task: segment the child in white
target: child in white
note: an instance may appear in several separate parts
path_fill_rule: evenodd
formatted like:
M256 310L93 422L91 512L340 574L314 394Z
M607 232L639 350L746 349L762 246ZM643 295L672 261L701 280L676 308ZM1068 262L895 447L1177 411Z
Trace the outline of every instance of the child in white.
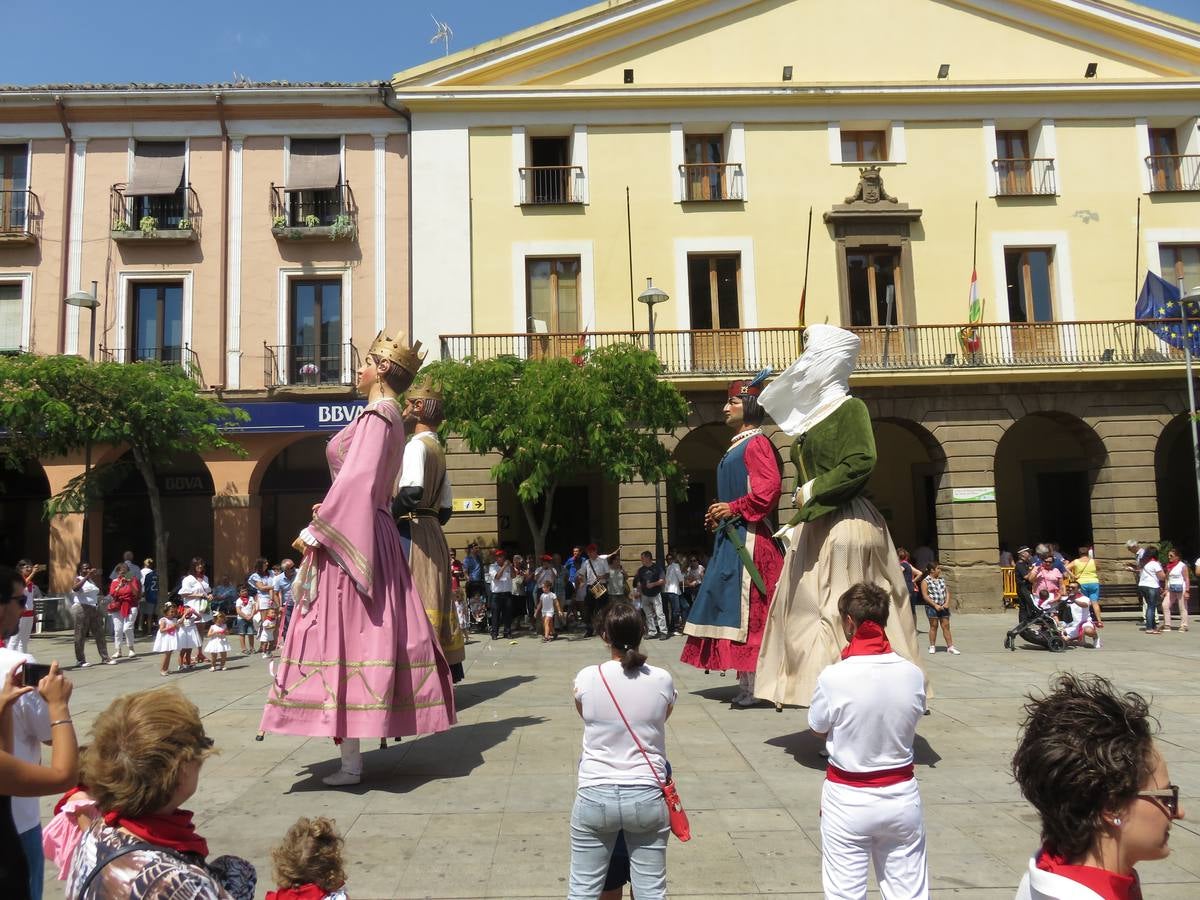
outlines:
M552 590L552 583L549 579L542 582L542 591L539 598L544 634L542 641L546 642L550 641L555 637L554 630L554 621L556 614L561 616L561 609L559 605L557 596Z
M222 613L217 613L207 635L208 639L204 650L212 660L211 671L224 670L231 647L228 640L228 628L226 624L226 616Z
M916 727L925 710L924 674L918 667L892 651L885 635L890 599L887 593L873 584L856 584L844 593L838 603L844 632L850 640L840 662L825 668L819 676L809 712L810 729L827 739L829 762L821 801L822 872L825 897L834 900L866 900L869 864L873 863L883 900L912 900L929 897L925 828L920 794L913 773L913 745Z
M178 623L175 605L167 602L164 607L163 614L158 623L158 628L153 646L153 653L164 653L160 673L164 676L168 675L171 657L178 647L178 639L177 635Z
M272 607L264 610L260 628L259 641L263 659L269 658L275 647L275 640L278 624L276 610Z
M1064 592L1064 601L1071 611L1072 621L1061 625L1063 637L1072 643L1083 645L1085 636L1093 639L1093 649L1100 649L1101 642L1092 619L1092 601L1081 592L1077 583L1070 582Z
M197 624L199 620L199 613L189 604L180 607L179 611L180 615L177 632L177 640L180 657L180 669L193 669L193 660L192 651L200 649L201 645Z

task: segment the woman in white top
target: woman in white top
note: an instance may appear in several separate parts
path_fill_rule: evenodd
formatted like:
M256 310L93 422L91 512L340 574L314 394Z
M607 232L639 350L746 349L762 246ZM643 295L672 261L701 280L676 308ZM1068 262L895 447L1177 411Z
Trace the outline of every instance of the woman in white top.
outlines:
M195 625L195 643L191 646L197 649L196 663L204 663L206 659L203 648L203 642L208 630L208 624L212 621L211 604L213 595L209 580L206 575L206 563L203 558L194 557L189 565L188 574L183 578L179 591L180 600L196 614L190 618L189 625ZM182 651L185 640L181 636L180 648Z
M1156 614L1158 604L1166 592L1166 575L1163 567L1158 560L1158 550L1154 547L1147 547L1142 551L1141 562L1138 578L1138 592L1145 606L1145 633L1156 635L1162 633L1156 626Z
M659 782L667 779L665 728L677 696L669 671L646 665L646 656L638 650L643 636L643 619L631 605L622 602L609 605L599 632L611 651L611 659L600 666L590 666L578 672L574 687L575 706L585 722L578 776L578 790L570 821L571 859L568 900L594 900L601 894L618 834L623 831L629 852L632 889L638 900L658 900L666 897L666 847L670 818ZM646 755L640 750L628 728L632 728Z
M1172 626L1172 606L1178 610L1180 622L1179 630L1188 632L1188 605L1190 582L1189 568L1177 549L1173 548L1168 551L1168 560L1166 568L1166 581L1167 591L1163 603L1164 631L1170 631Z

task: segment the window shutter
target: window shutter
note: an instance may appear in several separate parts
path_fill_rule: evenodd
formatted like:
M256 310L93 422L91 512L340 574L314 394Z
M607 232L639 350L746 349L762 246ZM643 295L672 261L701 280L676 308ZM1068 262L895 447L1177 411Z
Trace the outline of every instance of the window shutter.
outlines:
M293 139L290 143L287 191L335 189L341 182L341 145L339 139L302 140Z

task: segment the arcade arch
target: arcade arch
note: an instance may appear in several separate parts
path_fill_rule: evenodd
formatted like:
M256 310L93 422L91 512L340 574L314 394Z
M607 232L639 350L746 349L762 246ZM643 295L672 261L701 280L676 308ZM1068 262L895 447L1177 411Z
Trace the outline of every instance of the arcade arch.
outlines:
M887 522L894 544L908 548L911 553L923 545L936 551L938 547L937 495L946 466L946 458L940 443L927 429L914 421L898 418L882 418L873 420L878 462L866 488L866 494Z
M261 504L260 547L258 551L273 561L293 554L292 543L300 532L312 520L312 506L323 499L332 483L325 451L330 435L318 434L302 438L283 448L263 470L257 491Z
M48 563L50 548L50 526L44 515L44 505L50 496L49 482L42 467L37 462L29 462L23 469L14 471L0 466L0 561L7 565L14 565L19 559L27 558L39 563Z
M1176 417L1167 423L1160 435L1155 449L1155 472L1159 529L1158 540L1170 542L1183 550L1187 558L1193 559L1200 554L1200 505L1197 498L1197 487L1188 413Z
M1035 412L1024 416L1009 427L997 445L994 464L999 539L1012 548L1036 542L1058 543L1066 556L1093 541L1092 494L1098 472L1106 457L1104 444L1089 426L1073 415L1059 412Z

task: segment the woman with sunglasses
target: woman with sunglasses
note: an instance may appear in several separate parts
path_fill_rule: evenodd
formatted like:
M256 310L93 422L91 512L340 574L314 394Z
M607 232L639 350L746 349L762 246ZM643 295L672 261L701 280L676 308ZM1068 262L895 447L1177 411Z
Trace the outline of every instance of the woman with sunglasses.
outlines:
M1033 856L1016 894L1017 900L1133 900L1142 896L1135 864L1167 857L1171 822L1184 818L1177 786L1170 783L1166 763L1155 745L1147 700L1135 693L1119 694L1102 676L1061 674L1049 696L1028 702L1022 736L1012 763L1015 780L1042 820L1042 846Z

